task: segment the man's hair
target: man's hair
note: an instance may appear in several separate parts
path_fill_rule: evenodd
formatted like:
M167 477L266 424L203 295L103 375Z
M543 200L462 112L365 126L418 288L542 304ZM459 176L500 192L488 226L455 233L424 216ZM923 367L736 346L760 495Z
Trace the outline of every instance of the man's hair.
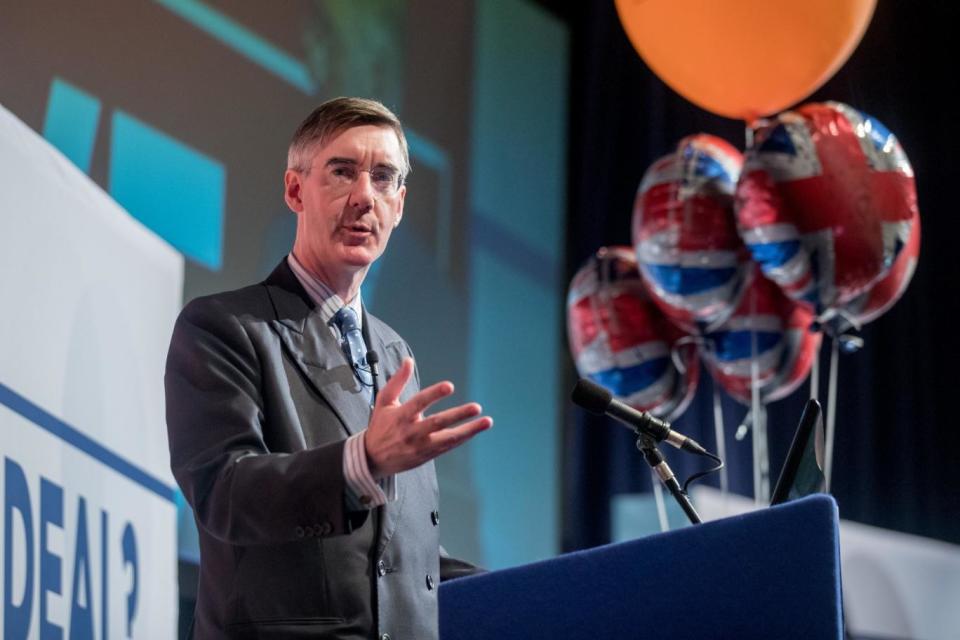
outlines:
M298 127L291 141L288 151L288 168L308 173L314 148L319 144L323 144L346 129L366 125L383 126L391 128L397 136L401 149L403 166L399 168L404 179L411 171L407 142L400 122L396 115L380 102L368 99L351 97L339 97L323 103L312 112Z

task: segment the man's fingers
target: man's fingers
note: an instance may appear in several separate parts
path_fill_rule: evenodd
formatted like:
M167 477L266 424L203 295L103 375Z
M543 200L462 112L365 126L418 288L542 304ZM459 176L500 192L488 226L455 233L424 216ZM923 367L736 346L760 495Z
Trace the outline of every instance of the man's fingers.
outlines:
M430 406L439 400L452 394L454 390L453 384L449 382L445 381L430 386L420 391L405 402L404 407L408 410L411 417L416 416L422 413Z
M434 431L452 426L464 420L480 415L482 410L480 405L476 403L468 403L436 413L424 419L423 422L426 423L429 431Z
M431 434L430 438L433 444L439 451L439 453L445 452L464 443L477 434L490 428L493 423L493 419L487 416L484 416L455 427L440 430Z
M381 406L388 405L397 402L404 388L411 378L414 367L413 358L405 358L402 362L400 367L384 386L380 389L376 399L376 405Z

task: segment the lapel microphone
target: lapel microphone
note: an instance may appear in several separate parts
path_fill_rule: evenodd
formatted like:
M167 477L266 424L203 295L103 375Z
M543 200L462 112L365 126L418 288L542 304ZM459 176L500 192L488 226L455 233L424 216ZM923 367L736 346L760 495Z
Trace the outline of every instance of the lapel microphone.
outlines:
M380 373L379 364L379 357L376 351L371 349L367 351L365 358L368 365L371 373L374 378L378 377Z

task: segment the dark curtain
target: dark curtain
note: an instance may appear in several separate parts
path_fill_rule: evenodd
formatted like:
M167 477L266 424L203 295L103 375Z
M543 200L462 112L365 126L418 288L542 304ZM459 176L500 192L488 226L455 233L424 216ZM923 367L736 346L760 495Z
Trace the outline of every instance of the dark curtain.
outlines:
M899 137L916 171L922 222L922 245L918 270L905 296L890 312L863 330L864 349L841 358L833 488L843 518L960 543L960 491L953 475L960 437L954 406L954 360L960 353L953 323L959 312L954 260L960 224L954 216L955 161L960 129L951 96L958 94L956 37L950 33L958 15L951 2L910 3L881 0L863 41L844 68L809 100L841 100L876 117ZM611 2L544 2L570 25L572 38L567 257L567 281L590 254L602 245L629 244L632 201L641 176L652 161L669 151L681 137L698 131L718 135L743 149L744 124L706 113L675 94L648 70L629 44ZM610 541L610 497L615 494L650 490L649 473L635 450L632 433L607 420L587 415L567 404L564 453L563 548L567 551ZM770 405L769 428L773 482L783 461L808 392L806 384L790 398ZM731 434L747 409L727 398L724 403L731 488L739 494L753 495L750 438L735 443ZM704 374L694 403L674 426L714 449L711 380ZM664 452L679 477L684 477L702 465L671 448ZM821 354L821 399L824 403L830 349L825 345Z

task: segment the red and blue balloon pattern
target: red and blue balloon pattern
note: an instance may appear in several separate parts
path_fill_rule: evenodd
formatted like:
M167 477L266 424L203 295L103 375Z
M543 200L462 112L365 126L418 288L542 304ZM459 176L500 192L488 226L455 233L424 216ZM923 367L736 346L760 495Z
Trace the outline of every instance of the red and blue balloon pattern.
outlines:
M674 420L686 408L697 385L699 355L716 381L733 398L750 405L755 389L764 404L787 396L806 379L818 355L823 332L843 340L845 333L881 316L904 294L918 263L920 244L920 221L913 170L897 138L876 119L841 103L811 103L751 125L751 140L744 157L725 141L703 133L684 138L672 153L654 162L644 175L635 199L632 228L634 248L602 248L575 276L567 300L570 345L580 374L591 378L637 408Z
M906 244L897 254L893 264L887 274L866 292L845 306L843 316L860 325L871 322L885 313L900 299L906 290L915 271L919 259L920 239L921 235L919 215L915 214L910 226Z
M840 102L812 103L757 124L753 130L753 143L746 152L743 173L737 188L736 214L741 236L765 275L778 284L789 297L810 304L821 320L827 320L864 295L887 274L908 241L918 215L913 170L898 140L879 121Z
M669 322L651 301L642 284L633 252L629 247L611 247L599 250L574 276L567 298L567 318L569 343L579 374L604 386L620 399L641 411L649 411L668 420L679 416L691 400L698 381L699 365L694 344L679 343L686 335Z
M733 212L733 199L742 164L741 153L722 139L706 134L698 134L682 139L674 152L656 161L644 174L635 199L632 233L641 275L654 301L670 319L690 333L696 333L728 316L740 292L749 269L750 257L738 235Z
M703 335L702 352L705 363L715 381L734 398L746 404L750 404L753 385L757 386L762 402L770 402L787 396L802 383L810 371L819 350L821 334L810 330L813 315L808 307L791 300L757 268L752 274L747 287L731 316L717 328Z

